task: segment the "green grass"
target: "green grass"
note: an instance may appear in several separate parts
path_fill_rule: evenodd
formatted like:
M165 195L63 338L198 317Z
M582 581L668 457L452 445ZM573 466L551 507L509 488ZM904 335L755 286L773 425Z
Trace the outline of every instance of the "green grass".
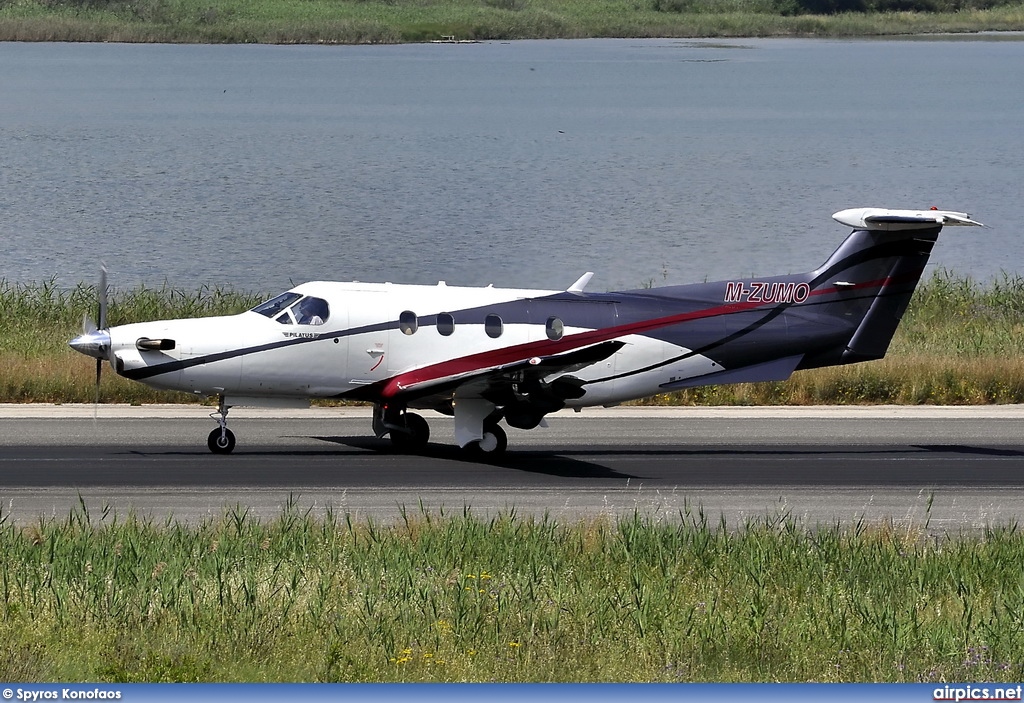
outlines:
M0 0L0 41L79 41L245 43L393 43L426 41L448 36L476 40L608 37L850 36L882 35L1024 29L1024 4L1008 0L839 0L530 0L87 0ZM847 11L860 9L885 10L869 12Z
M798 372L787 382L715 386L656 396L640 403L685 405L824 404L892 403L897 404L967 404L1024 403L1024 364L1020 363L1024 342L1024 277L1006 275L984 284L940 270L919 286L884 360L852 365ZM95 317L96 290L84 284L68 290L51 281L38 284L15 284L0 280L0 306L8 313L0 318L0 402L91 402L95 399L94 361L71 351L66 342L81 331L83 316ZM108 322L115 324L147 320L237 313L249 308L266 296L210 286L192 292L166 286L112 291ZM128 403L197 402L191 395L156 391L108 372L103 375L100 401Z
M0 320L0 402L90 402L95 399L94 361L73 352L67 345L68 340L82 332L83 318L98 319L96 286L81 284L71 289L58 287L53 280L37 284L18 284L0 280L0 306L6 313ZM251 308L266 297L259 294L207 286L191 291L165 286L158 288L142 286L127 290L113 290L109 299L108 324L115 325L138 321L232 314ZM101 401L139 403L172 402L196 402L189 394L156 391L118 377L107 369L101 390Z
M0 524L0 672L7 681L974 681L1009 682L1024 678L1024 586L1020 574L1024 536L1013 526L962 537L930 537L925 525L802 526L783 514L729 527L711 522L699 511L685 511L672 521L633 516L568 524L506 514L483 520L467 510L448 516L421 511L387 526L330 513L318 520L289 504L277 519L259 523L238 507L200 525L158 524L132 516L89 515L84 506L64 520L48 518L28 527Z

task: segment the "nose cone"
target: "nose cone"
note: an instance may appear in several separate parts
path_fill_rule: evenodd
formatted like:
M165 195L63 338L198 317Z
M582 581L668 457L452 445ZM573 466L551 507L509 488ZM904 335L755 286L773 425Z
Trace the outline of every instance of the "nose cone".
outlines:
M107 359L111 345L109 333L105 330L95 330L97 331L88 332L70 340L69 346L80 353L98 359Z

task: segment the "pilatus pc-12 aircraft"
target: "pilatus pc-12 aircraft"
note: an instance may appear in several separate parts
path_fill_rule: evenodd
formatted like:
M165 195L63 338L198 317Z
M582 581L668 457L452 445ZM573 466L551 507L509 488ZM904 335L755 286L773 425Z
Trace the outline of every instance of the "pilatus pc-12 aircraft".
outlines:
M797 370L883 358L943 225L980 225L964 212L846 209L832 216L854 230L822 267L802 274L601 293L583 291L592 274L586 273L564 291L468 287L326 282L306 282L239 315L106 326L105 280L101 285L98 327L88 322L84 333L70 342L71 348L97 359L97 380L104 359L122 376L156 387L220 398L208 444L213 453L230 453L236 442L226 420L230 407L307 404L310 398L352 399L373 403L373 432L407 451L426 445L430 427L413 409L431 409L453 417L456 443L471 452L498 455L508 443L500 422L526 430L543 424L546 415L561 409L613 404L679 389L716 384L784 380Z

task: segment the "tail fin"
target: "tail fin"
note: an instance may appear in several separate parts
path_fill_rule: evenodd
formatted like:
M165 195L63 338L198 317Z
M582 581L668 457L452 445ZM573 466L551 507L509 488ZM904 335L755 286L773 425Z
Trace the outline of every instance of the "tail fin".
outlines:
M854 231L822 266L812 273L811 289L827 301L823 313L846 318L857 325L843 350L832 350L826 358L806 359L801 367L851 363L883 357L924 270L928 257L943 225L982 225L963 213L933 210L919 211L867 208L841 211L832 217L841 223L854 227Z

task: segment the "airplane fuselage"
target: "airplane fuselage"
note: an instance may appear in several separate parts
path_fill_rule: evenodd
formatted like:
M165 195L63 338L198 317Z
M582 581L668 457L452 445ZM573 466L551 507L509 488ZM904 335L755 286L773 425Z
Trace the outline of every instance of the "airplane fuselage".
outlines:
M325 300L331 312L321 324L283 323L252 311L231 316L160 321L119 326L111 329L111 349L117 373L155 387L197 394L247 398L353 398L384 401L416 385L509 364L525 357L539 358L609 341L620 341L623 346L606 358L571 373L587 388L583 397L565 400L567 408L612 404L665 391L665 387L748 364L747 356L786 358L791 341L802 333L821 336L825 326L821 320L803 319L791 291L792 311L742 333L763 318L758 309L804 282L764 280L739 282L739 295L733 282L602 294L572 293L556 291L383 284L311 282L292 289L293 293ZM175 339L173 350L139 349L139 339ZM731 335L751 337L746 343L716 350L716 343ZM832 321L837 337L851 331ZM410 407L432 407L434 403L412 401ZM801 303L813 308L814 298L807 294Z

